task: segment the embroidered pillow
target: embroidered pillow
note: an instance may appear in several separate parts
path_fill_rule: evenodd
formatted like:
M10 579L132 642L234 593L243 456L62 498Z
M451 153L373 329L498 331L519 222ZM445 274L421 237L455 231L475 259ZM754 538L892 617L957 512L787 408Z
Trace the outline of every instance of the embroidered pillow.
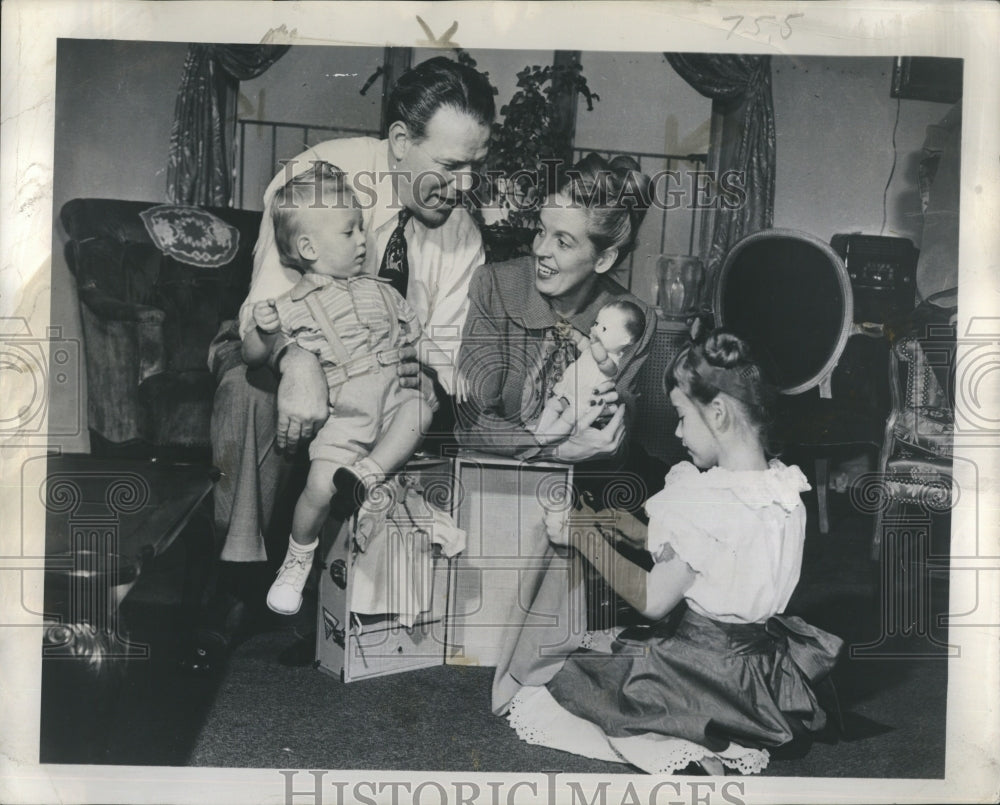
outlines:
M145 227L154 244L162 251L181 262L198 267L219 267L231 261L239 247L239 231L206 210L193 206L161 205L139 212Z

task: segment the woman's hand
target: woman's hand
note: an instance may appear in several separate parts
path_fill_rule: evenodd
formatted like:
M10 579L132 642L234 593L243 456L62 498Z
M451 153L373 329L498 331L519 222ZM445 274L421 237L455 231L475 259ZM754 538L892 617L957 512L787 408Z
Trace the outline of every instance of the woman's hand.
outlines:
M601 412L608 415L612 414L618 410L619 395L615 386L614 380L609 379L604 381L594 389L590 401L590 405L601 410Z
M576 429L570 437L555 447L553 455L558 460L572 463L614 455L619 449L625 436L624 417L625 408L616 406L615 412L604 428L600 429L592 427L594 423L604 412L603 408L595 405L578 420Z
M401 387L414 389L419 388L420 380L420 365L417 356L417 349L412 345L405 345L399 349L400 360L397 366L397 372Z
M277 393L277 413L276 443L279 450L295 451L302 440L309 440L325 422L329 414L328 389L325 376L315 355L293 344L285 350L280 362L281 376Z

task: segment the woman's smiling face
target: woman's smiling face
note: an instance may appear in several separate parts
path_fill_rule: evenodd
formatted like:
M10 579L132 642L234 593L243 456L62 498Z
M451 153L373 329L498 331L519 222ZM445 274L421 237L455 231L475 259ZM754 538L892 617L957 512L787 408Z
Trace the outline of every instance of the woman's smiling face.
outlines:
M533 244L536 289L544 296L558 298L568 296L579 289L592 277L607 270L613 261L608 259L606 255L597 252L587 233L588 214L584 208L573 206L571 200L560 194L551 197L541 209L538 229Z

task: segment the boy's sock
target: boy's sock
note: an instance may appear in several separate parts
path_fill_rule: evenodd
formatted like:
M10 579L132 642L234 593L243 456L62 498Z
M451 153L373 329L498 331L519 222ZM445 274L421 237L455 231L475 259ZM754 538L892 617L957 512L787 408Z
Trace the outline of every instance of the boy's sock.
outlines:
M285 559L267 595L267 605L271 610L280 614L292 615L298 612L302 603L302 593L312 567L313 555L319 543L318 537L307 545L301 545L290 538Z
M336 491L336 512L345 519L355 512L365 501L373 489L385 480L385 472L379 464L369 457L359 458L351 467L340 467L334 472L333 480Z

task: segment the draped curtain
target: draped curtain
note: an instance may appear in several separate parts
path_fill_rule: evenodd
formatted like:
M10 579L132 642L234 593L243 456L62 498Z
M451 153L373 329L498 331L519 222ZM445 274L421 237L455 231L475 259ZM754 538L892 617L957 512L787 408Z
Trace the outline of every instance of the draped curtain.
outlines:
M239 82L259 76L288 50L288 45L219 45L193 44L189 47L175 107L175 117L171 133L167 173L167 197L172 203L217 206L229 206L232 197L235 162L234 140Z
M729 249L745 235L771 227L773 219L776 153L776 140L771 82L770 56L697 54L664 54L674 70L702 95L713 100L713 109L723 112L720 153L715 164L720 176L729 170L742 173L746 196L744 202L731 209L722 202L715 209L708 253L701 255L706 264L706 281L703 286L710 294Z

